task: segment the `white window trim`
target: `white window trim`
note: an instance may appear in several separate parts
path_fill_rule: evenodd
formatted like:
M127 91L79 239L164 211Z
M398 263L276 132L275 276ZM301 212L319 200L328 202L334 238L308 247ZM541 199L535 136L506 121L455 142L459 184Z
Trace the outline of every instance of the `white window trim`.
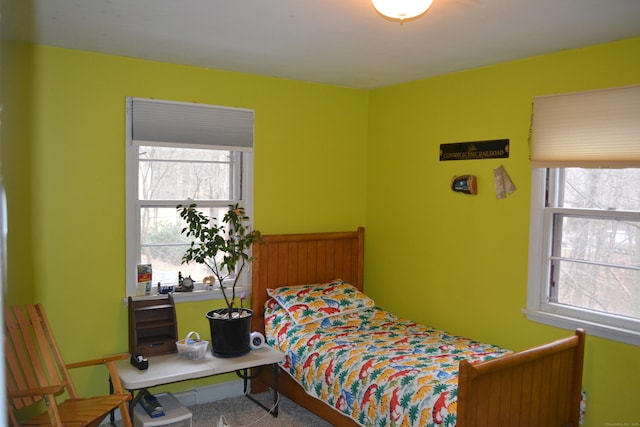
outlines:
M222 292L217 285L212 288L214 289L197 289L203 285L197 283L193 292L175 292L172 294L175 303L193 302L209 300L224 300ZM157 298L157 295L131 295L132 299L137 300L141 300ZM239 294L243 292L250 293L250 286L246 285L238 285L236 288L236 294ZM128 303L128 297L124 297L123 301L126 306ZM244 272L243 275L248 273Z
M527 307L523 311L529 320L565 329L573 330L577 328L583 328L591 335L635 345L640 347L640 329L631 329L624 326L625 320L612 315L600 314L585 310L547 302L547 279L549 275L549 264L547 260L551 250L551 236L546 230L550 230L549 217L544 215L545 194L547 190L546 175L546 169L534 168L532 172L531 205L529 249L529 264L527 298Z
M125 301L129 295L138 298L144 298L145 296L136 296L136 288L137 266L140 262L139 256L140 252L140 236L138 224L140 223L140 212L141 206L137 196L138 192L138 146L128 144L126 150L126 172L128 177L126 182L126 289ZM242 204L248 217L253 218L253 200L249 195L253 195L253 153L244 151L242 171L243 175ZM217 284L211 289L197 289L205 287L197 282L194 292L174 293L174 299L175 303L204 300L223 300L224 298ZM236 294L243 291L250 292L251 274L251 265L248 263L236 288Z
M125 284L125 294L124 301L127 302L128 295L137 299L152 298L153 294L149 296L136 295L136 288L137 266L140 262L140 245L141 239L139 227L141 205L138 198L138 173L139 145L132 144L131 125L131 116L127 110L126 118L126 139L125 170L126 202L125 213L126 217L125 232L126 249ZM253 151L242 150L242 184L241 195L242 205L248 217L253 220ZM210 290L200 283L196 283L194 291L173 293L175 303L208 300L225 300L217 283ZM251 274L251 264L249 263L245 268L236 288L236 293L250 292ZM219 149L233 149L238 147L215 147ZM187 148L203 148L202 146L194 147L183 145ZM185 201L178 201L175 206L181 203ZM127 101L127 109L129 108L129 101Z

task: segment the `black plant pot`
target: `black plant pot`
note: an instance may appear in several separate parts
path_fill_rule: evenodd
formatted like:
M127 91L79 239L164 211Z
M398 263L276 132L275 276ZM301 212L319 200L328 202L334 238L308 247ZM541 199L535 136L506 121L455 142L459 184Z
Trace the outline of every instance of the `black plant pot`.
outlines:
M253 311L249 309L241 309L234 308L232 312L245 311L249 313L247 317L232 318L228 318L228 308L223 308L210 311L206 316L209 320L212 341L212 353L214 356L227 358L236 357L246 354L250 351L250 345L251 323ZM216 316L215 313L225 315L221 318Z

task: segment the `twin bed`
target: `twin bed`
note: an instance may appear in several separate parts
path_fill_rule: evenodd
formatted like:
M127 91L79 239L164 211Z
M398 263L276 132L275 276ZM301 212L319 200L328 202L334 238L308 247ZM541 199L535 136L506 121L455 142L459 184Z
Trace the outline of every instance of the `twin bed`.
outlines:
M363 292L364 228L351 232L343 232L263 236L267 244L254 246L252 289L253 329L265 333L267 343L285 353L279 384L281 393L337 426L515 426L578 426L580 413L582 368L585 336L583 330L577 330L574 336L517 353L491 345L456 336L400 318L379 308ZM261 375L252 381L252 392L264 391L273 381L271 375Z

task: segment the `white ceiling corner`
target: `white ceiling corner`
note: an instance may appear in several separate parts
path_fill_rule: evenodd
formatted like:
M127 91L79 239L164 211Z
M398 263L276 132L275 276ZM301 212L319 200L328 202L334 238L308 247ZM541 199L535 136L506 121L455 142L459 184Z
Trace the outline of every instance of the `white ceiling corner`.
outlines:
M640 36L640 0L434 0L433 6L423 16L402 24L385 19L374 10L369 0L181 0L3 0L2 37L54 46L160 61L251 73L356 88L375 88L496 63L633 37Z

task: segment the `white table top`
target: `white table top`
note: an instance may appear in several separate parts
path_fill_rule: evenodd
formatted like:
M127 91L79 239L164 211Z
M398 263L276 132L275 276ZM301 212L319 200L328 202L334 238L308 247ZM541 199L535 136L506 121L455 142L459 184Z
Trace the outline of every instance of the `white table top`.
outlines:
M199 360L192 360L180 357L177 353L159 356L149 357L149 366L147 370L140 370L130 364L129 359L120 360L116 362L123 387L129 390L135 390L175 382L209 376L281 362L284 358L284 353L266 346L253 350L242 356L230 358L213 357L209 348L206 353L206 357Z

